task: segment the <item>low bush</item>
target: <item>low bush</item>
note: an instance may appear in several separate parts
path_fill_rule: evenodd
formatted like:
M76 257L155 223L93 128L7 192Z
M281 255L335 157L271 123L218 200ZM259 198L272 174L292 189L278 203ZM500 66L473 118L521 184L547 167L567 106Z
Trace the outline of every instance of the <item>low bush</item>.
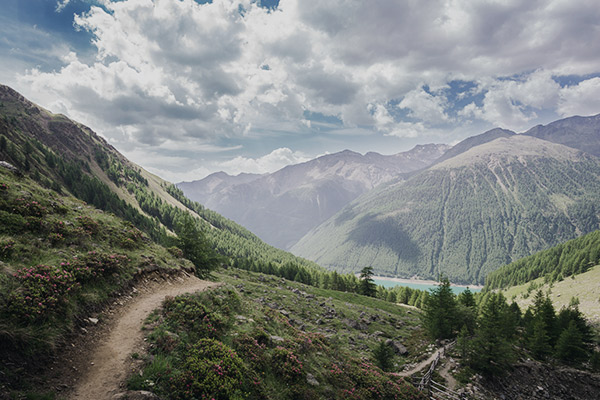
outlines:
M9 295L8 307L9 313L20 319L30 322L40 321L48 318L53 314L62 313L66 308L70 294L74 292L79 286L73 274L60 268L46 265L38 265L33 267L25 268L18 270L13 276L19 281L20 287Z

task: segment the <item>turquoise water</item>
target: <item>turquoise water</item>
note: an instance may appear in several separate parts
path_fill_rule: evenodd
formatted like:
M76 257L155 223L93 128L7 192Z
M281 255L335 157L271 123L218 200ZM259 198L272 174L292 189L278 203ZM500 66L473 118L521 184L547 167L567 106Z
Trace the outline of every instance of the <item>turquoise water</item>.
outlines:
M437 288L437 285L424 284L416 283L407 283L377 278L373 278L375 284L383 286L387 288L391 288L397 286L406 286L415 289L426 290L433 289ZM451 286L454 293L458 294L462 292L467 288L459 286ZM481 289L477 288L477 289L469 287L470 291L475 293L480 291Z

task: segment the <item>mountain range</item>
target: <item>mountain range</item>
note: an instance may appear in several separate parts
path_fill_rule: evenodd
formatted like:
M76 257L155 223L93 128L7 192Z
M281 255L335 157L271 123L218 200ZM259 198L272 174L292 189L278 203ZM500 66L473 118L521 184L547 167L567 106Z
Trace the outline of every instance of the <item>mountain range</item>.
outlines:
M118 151L90 129L60 114L54 114L31 102L8 86L0 85L0 160L10 163L44 186L60 193L69 192L89 204L127 220L144 231L155 241L168 244L178 225L188 212L196 217L211 247L232 261L244 262L249 259L253 262L272 263L276 266L291 263L309 268L319 268L315 264L268 245L246 229L211 210L190 201L173 185L150 173L121 155Z
M348 150L320 157L304 163L288 166L274 173L261 175L252 174L228 175L223 172L215 173L201 180L176 184L187 197L212 209L244 226L270 244L283 249L288 249L313 228L326 220L355 198L381 184L397 178L403 174L425 168L442 155L450 147L446 145L427 144L417 146L409 151L389 156L371 152L364 155Z

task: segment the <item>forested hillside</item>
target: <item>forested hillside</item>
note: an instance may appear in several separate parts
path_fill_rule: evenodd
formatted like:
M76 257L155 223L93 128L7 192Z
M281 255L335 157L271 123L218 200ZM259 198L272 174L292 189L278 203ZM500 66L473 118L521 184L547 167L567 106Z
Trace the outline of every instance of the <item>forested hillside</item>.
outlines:
M355 198L378 185L396 178L401 174L421 169L429 165L447 150L447 145L429 144L416 146L409 151L387 156L372 152L363 155L349 150L322 156L304 163L287 166L273 173L262 175L242 174L234 177L221 173L214 174L200 181L184 182L177 184L189 198L199 202L246 227L268 243L283 249L288 249L310 230L330 217Z
M290 263L310 269L319 269L315 264L268 245L246 229L210 210L185 198L180 190L129 161L104 140L89 129L61 115L55 115L30 102L9 87L0 86L0 159L9 162L44 186L64 193L69 192L88 203L130 221L158 243L169 244L174 232L178 231L189 211L198 217L196 221L197 227L204 235L210 246L223 256L239 262L270 263L279 266Z
M486 275L503 265L583 234L598 229L598 207L596 199L600 197L600 159L571 148L522 135L515 135L476 146L459 155L434 166L404 181L385 185L364 195L307 235L291 251L339 271L357 271L370 264L378 274L436 279L441 272L455 282L484 284Z
M595 231L581 237L560 244L552 248L521 259L505 266L487 275L485 289L505 288L526 283L541 277L548 283L559 281L570 276L586 272L590 268L600 263L600 231Z

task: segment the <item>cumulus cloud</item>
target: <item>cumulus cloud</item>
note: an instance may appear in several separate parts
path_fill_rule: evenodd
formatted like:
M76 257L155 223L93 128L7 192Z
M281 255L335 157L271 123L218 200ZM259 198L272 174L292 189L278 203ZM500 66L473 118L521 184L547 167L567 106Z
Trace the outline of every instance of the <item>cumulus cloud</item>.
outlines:
M238 156L231 160L224 162L218 164L219 168L227 173L235 175L241 172L256 173L260 174L277 171L287 165L302 163L311 159L300 152L295 152L288 148L278 148L268 154L258 158L249 158Z
M525 127L537 118L541 109L566 115L580 107L595 108L598 88L594 81L562 90L552 77L559 75L596 73L600 68L600 9L594 0L575 2L563 0L490 2L486 0L439 0L423 2L336 0L281 0L276 10L266 10L253 0L216 0L202 5L192 0L126 0L115 2L107 1L74 18L75 27L91 32L96 56L90 60L73 52L64 54L62 67L54 70L34 68L21 76L21 82L31 87L32 98L49 108L64 113L92 126L122 149L131 152L141 145L157 151L167 143L209 143L222 139L275 134L284 130L294 133L312 129L305 117L307 111L340 118L339 133L367 130L389 136L412 137L423 135L440 125L458 125L472 118L515 129ZM448 95L448 83L454 80L475 82L481 98L456 107ZM235 163L259 170L259 158L239 157ZM386 106L395 100L409 118L405 120ZM57 10L64 8L69 0L58 1ZM591 104L577 100L583 97L590 99Z
M585 80L576 85L563 88L560 92L560 97L558 110L561 116L582 115L580 116L593 115L600 113L600 78L593 78L591 79Z
M419 89L408 92L401 102L398 105L399 108L404 108L409 110L409 116L423 120L433 124L439 124L448 122L449 118L445 110L447 106L447 100L443 94L434 95L421 88Z
M532 120L537 118L536 110L549 109L555 109L558 105L560 86L554 79L550 71L539 70L524 76L508 79L487 79L480 82L478 90L485 93L481 106L470 103L459 112L461 116L478 118L489 122L495 125L514 130L522 130L527 128Z

